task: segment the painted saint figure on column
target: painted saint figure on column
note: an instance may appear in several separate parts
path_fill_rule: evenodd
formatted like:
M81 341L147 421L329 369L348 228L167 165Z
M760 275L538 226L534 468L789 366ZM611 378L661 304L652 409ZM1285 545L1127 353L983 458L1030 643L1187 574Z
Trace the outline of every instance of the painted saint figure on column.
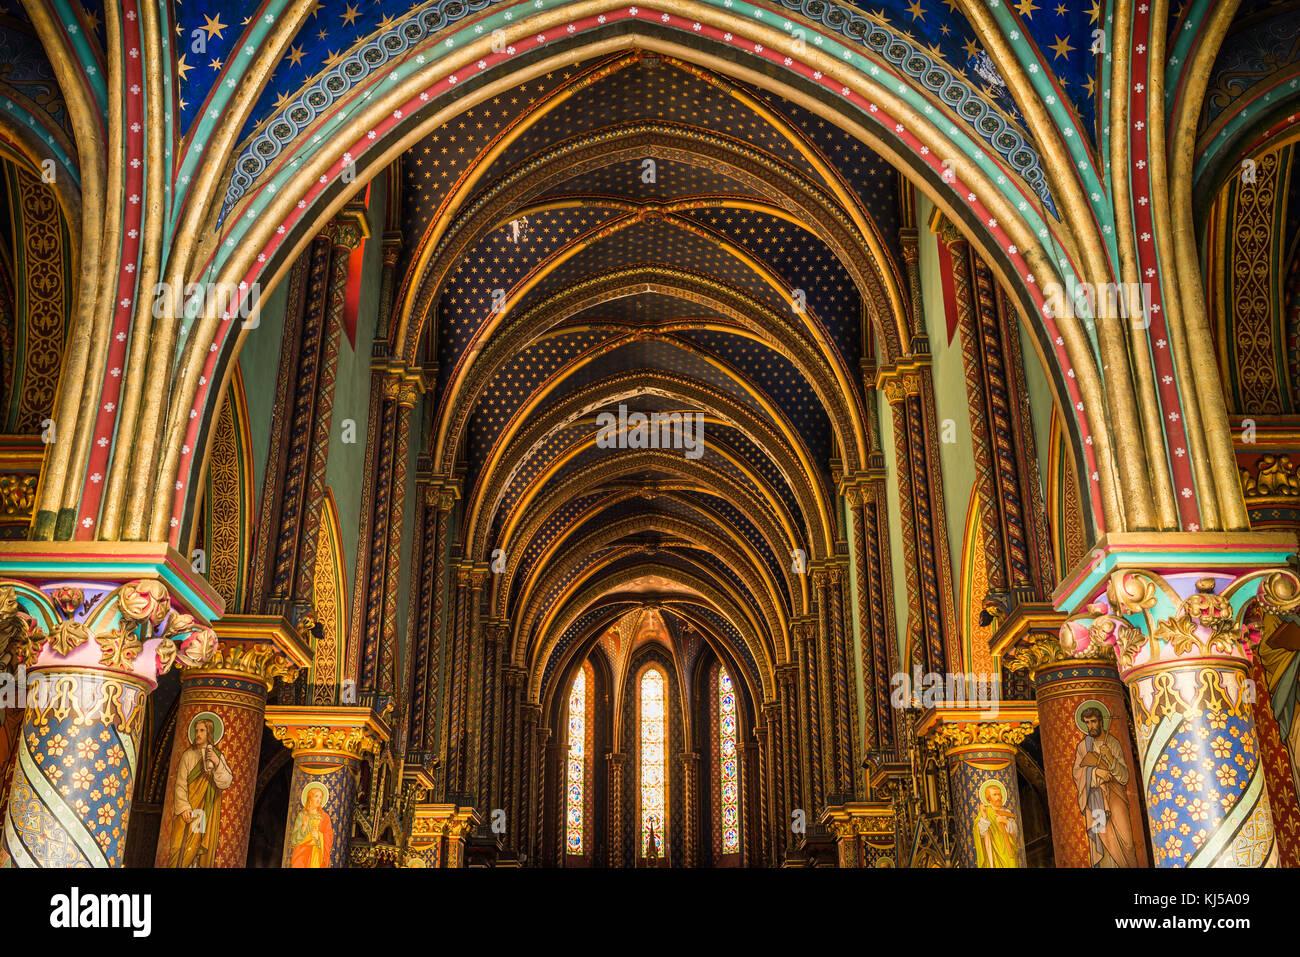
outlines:
M295 819L291 830L290 843L293 849L289 865L294 868L323 868L329 865L334 836L331 821L323 807L329 796L328 789L321 782L311 782L304 787L301 797L302 807Z
M1084 734L1077 744L1072 770L1081 810L1089 836L1090 866L1096 868L1134 868L1139 865L1133 840L1127 787L1130 774L1121 744L1109 731L1111 716L1105 705L1093 699L1079 704L1074 721Z
M178 868L213 866L217 844L220 805L223 792L233 784L233 776L222 753L217 746L224 732L223 720L211 711L204 711L194 716L188 727L189 747L182 753L178 764L174 794L170 866Z
M984 781L979 787L979 806L973 826L978 868L1016 868L1018 864L1017 826L1014 812L1006 806L1006 786L1000 781L991 778Z

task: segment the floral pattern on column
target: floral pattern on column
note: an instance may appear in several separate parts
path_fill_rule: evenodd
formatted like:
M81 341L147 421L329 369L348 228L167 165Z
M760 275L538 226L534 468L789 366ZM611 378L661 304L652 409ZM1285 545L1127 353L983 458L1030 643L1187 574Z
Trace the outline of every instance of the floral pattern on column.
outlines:
M1159 574L1142 570L1112 572L1107 581L1105 603L1094 603L1062 625L1061 644L1070 653L1084 652L1095 641L1114 646L1122 676L1129 687L1155 866L1160 867L1272 867L1278 865L1278 851L1263 770L1248 678L1249 651L1259 640L1258 628L1246 620L1257 591L1259 606L1271 611L1294 609L1300 602L1300 581L1289 571L1261 571L1240 575Z

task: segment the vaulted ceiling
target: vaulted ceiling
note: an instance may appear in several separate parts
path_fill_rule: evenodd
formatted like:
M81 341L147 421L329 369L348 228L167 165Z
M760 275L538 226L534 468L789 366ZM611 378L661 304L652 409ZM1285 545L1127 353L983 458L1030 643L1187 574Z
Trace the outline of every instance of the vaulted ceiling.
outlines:
M510 622L518 659L530 666L538 697L547 678L631 611L655 606L669 634L701 634L742 671L757 698L785 653L789 622L808 611L809 583L792 566L832 557L839 534L833 501L846 446L856 458L866 417L861 369L882 323L895 323L904 283L899 245L900 181L896 170L868 148L800 106L692 65L643 51L624 51L555 71L492 97L426 137L402 156L403 239L401 300L413 304L410 320L430 360L435 430L428 444L434 471L463 473L464 540L469 558L480 562L501 548L507 564L491 585L495 616ZM703 450L600 448L597 417L622 405L632 412L701 413Z

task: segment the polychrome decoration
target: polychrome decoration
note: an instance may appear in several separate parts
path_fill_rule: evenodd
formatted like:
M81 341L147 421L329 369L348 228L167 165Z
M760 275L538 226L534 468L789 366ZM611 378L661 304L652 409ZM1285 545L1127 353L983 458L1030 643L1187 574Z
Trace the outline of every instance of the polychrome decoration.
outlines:
M582 854L584 850L584 813L586 757L585 750L586 726L586 677L583 669L579 668L573 682L569 696L568 715L569 752L567 761L566 848L569 854Z
M718 679L719 703L720 771L720 782L722 833L722 853L737 853L740 849L739 814L739 779L738 770L736 702L731 679L725 668L720 668Z
M640 683L640 854L647 858L662 858L664 847L667 772L666 743L665 681L663 673L653 667L644 671Z

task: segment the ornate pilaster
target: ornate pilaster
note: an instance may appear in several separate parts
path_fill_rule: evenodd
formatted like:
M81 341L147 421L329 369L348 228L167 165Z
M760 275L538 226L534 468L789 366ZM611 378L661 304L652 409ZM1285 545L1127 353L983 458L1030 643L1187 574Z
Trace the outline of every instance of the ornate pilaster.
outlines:
M835 837L839 868L896 867L893 807L889 802L854 802L826 809L819 822Z
M219 644L211 660L202 667L188 670L182 675L174 738L155 861L156 867L245 867L268 692L277 679L292 683L299 670L308 666L312 655L285 618L269 616L228 616L218 623Z
M396 645L399 580L403 562L402 537L412 411L419 398L422 385L418 376L380 362L372 368L371 407L366 456L368 512L363 518L357 590L364 593L364 616L356 615L361 621L361 653L358 671L362 690L392 693L395 689ZM359 609L354 597L354 613Z
M606 755L607 767L607 846L609 850L609 867L620 868L625 866L623 834L624 835L625 820L623 812L626 785L627 755L617 752L612 752Z
M1061 645L1076 656L1100 644L1112 646L1130 696L1155 866L1160 867L1233 866L1276 867L1279 857L1260 754L1260 739L1253 712L1254 686L1248 679L1250 655L1259 638L1257 623L1261 612L1290 610L1300 605L1300 581L1293 572L1275 568L1296 543L1288 536L1222 533L1210 536L1109 536L1094 552L1092 559L1057 591L1065 606L1078 608L1061 629ZM1161 572L1141 567L1164 550ZM1160 545L1191 544L1173 556Z
M953 860L965 867L1025 867L1026 860L1018 794L1016 748L1033 730L1038 717L1033 705L1020 702L990 702L983 713L972 708L939 708L926 711L917 726L917 736L930 738L943 752L947 760L957 841Z
M781 763L779 751L779 705L775 702L764 702L762 706L762 721L756 731L760 749L759 758L759 809L762 843L762 861L764 866L776 866L783 809L783 795L780 771Z
M439 752L440 730L446 723L447 696L442 692L447 670L444 661L447 639L444 624L447 618L447 566L449 518L457 496L455 487L429 480L420 485L422 496L420 507L421 520L416 533L420 540L416 570L413 575L420 587L411 595L415 625L411 631L415 668L411 702L412 714L411 748L433 756ZM454 610L454 589L450 602Z
M799 703L798 683L799 666L792 662L778 667L777 675L781 690L781 720L779 724L779 752L783 766L784 789L781 795L783 806L777 832L780 836L782 856L792 843L791 820L795 809L805 810L805 786L803 780L803 769L806 763L803 759L799 719L802 709Z
M947 670L945 637L951 622L955 621L947 537L944 531L942 482L938 461L936 425L928 356L923 354L878 374L877 385L884 393L892 412L899 493L899 503L909 603L908 644L909 666L920 662L926 671L940 673Z
M465 754L467 661L469 654L467 629L469 597L470 565L456 564L453 590L454 612L449 645L450 671L448 678L448 695L447 716L444 722L443 737L444 795L463 795L463 773Z
M796 624L799 660L798 683L800 710L800 739L804 747L804 784L802 790L803 799L808 805L804 809L810 818L820 811L824 803L824 775L821 724L821 708L817 665L816 640L816 621L806 619Z
M467 682L465 718L466 755L463 777L463 792L480 807L485 797L480 791L482 763L485 759L484 716L489 691L487 682L491 676L492 664L488 659L486 644L486 631L482 617L482 595L489 573L488 565L474 565L469 576L467 631L469 651L467 666Z
M415 809L403 867L460 868L466 865L465 849L467 840L481 823L481 818L475 809L462 807L452 804L418 804Z
M683 753L678 755L681 769L683 802L682 815L683 851L683 867L695 867L699 862L699 848L700 830L698 824L699 815L700 771L700 755L696 753Z
M1058 639L1065 616L1042 604L1019 604L990 641L994 655L1005 654L1009 670L1026 670L1034 683L1056 867L1149 867L1138 774L1124 687L1119 677L1113 653L1107 645L1094 645L1078 655L1066 654Z
M359 764L363 757L378 750L388 739L391 731L369 707L305 708L273 705L266 708L266 721L274 737L293 752L294 764L290 787L288 818L282 866L299 868L337 868L347 866Z
M187 561L163 545L86 543L74 546L67 543L7 543L0 547L1 574L21 577L0 579L0 619L15 668L26 672L24 709L4 822L0 864L21 867L120 867L134 791L146 696L171 667L199 667L212 658L217 638L203 622L220 608L220 599L193 575ZM125 571L156 576L124 582L102 579Z
M492 804L501 776L501 765L504 755L497 746L502 740L502 720L503 714L501 673L505 638L508 631L507 622L494 620L486 624L484 648L483 709L478 733L479 749L478 800L480 806L487 807Z

